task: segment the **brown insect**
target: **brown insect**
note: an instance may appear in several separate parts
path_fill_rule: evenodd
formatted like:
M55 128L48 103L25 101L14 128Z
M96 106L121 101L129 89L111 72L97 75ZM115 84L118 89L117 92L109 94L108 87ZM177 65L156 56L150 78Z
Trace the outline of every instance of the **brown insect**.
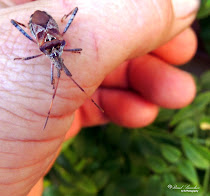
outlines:
M35 40L23 30L20 26L26 27L25 25L16 21L12 19L11 22L24 36L35 43L37 43L42 53L40 54L23 58L16 58L13 60L28 60L36 58L45 55L50 58L51 62L51 84L53 87L54 91L46 120L43 129L46 127L51 111L53 103L57 89L62 69L68 77L69 76L72 81L78 86L80 90L88 96L84 89L72 78L72 74L64 64L61 56L64 50L66 52L80 53L83 50L80 48L68 49L64 49L65 43L63 36L66 32L70 26L78 10L76 6L69 14L65 15L61 20L62 21L70 16L70 18L64 30L62 34L61 32L60 34L58 26L55 20L48 14L44 11L37 10L31 15L29 23L28 23L30 31L35 38ZM54 71L54 67L58 68L57 69L57 75L58 81L55 87ZM102 108L91 98L90 98L93 103L103 112L104 112Z

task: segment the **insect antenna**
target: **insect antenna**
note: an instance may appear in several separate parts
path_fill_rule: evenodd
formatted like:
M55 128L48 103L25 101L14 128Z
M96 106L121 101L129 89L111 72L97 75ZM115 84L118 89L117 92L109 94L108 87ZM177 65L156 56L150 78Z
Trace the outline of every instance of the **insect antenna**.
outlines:
M73 76L69 76L74 83L79 87L82 92L86 94L86 95L95 105L100 111L104 113L104 111L93 99L89 97L85 90L71 77Z
M78 88L79 86L79 89L93 102L91 103L95 103L94 104L100 111L104 113L104 110L90 97L89 96L83 88L73 79L72 75L65 65L63 65L63 66L64 71L68 77L70 77L70 78L74 83Z
M43 130L45 129L50 115L53 103L57 90L59 82L60 76L60 70L58 70L58 78L57 83L54 89L54 94L53 92L51 103L49 108L48 115L47 114L46 120L44 125Z
M86 92L72 77L72 75L66 67L65 66L63 67L66 74L66 75L70 77L70 78L79 89L89 98L100 111L104 113L104 110L91 98L89 96ZM56 85L54 91L51 102L49 109L48 114L46 118L45 124L44 125L43 130L45 129L50 115L53 103L57 90L60 77L60 70L58 70L58 80Z

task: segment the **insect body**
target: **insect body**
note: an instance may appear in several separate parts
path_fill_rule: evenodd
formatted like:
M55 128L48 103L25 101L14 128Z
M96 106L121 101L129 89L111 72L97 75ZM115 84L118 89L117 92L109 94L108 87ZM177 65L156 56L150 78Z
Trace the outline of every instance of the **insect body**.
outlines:
M76 8L71 11L68 15L64 15L62 19L66 18L70 15L70 18L62 34L59 31L58 25L54 19L44 11L37 10L31 15L29 23L29 28L31 32L35 39L35 40L23 30L21 26L26 27L25 25L16 21L12 19L11 22L23 35L33 42L38 44L39 48L42 53L37 55L32 56L23 58L15 58L15 60L28 60L39 57L45 54L46 56L50 58L51 62L51 83L53 86L54 91L51 102L46 120L43 129L46 127L53 103L56 93L62 69L66 75L70 77L71 79L79 88L82 91L87 95L85 91L72 77L71 73L64 64L61 56L64 51L76 53L79 53L83 50L80 48L68 49L64 49L65 43L63 36L66 32L70 26L78 10L77 6ZM55 87L54 72L54 67L58 68L57 69L57 75L58 81ZM103 113L103 109L95 103L95 102L91 97L90 99Z

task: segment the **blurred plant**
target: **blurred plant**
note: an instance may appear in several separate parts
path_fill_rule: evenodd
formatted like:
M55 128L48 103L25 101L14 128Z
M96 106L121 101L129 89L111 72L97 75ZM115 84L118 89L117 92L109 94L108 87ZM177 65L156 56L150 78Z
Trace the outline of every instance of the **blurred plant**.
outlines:
M199 37L201 38L202 44L209 54L210 54L210 21L210 0L202 0L201 6L198 14L197 17L199 21L200 30L199 33Z
M202 18L204 18L210 15L210 0L201 0L201 4L200 9L197 15L197 17L201 19Z
M125 196L149 195L159 196L164 195L169 196L178 196L182 194L179 189L173 189L169 186L186 186L197 187L198 191L197 196L201 195L205 196L210 195L210 191L209 187L210 181L210 83L210 72L206 72L201 77L198 83L198 95L192 104L180 110L175 110L161 109L158 117L154 123L147 127L139 129L130 129L124 128L111 124L102 127L86 128L65 147L55 163L53 167L45 179L45 187L44 196L56 196L60 195L65 196L114 196L118 195Z

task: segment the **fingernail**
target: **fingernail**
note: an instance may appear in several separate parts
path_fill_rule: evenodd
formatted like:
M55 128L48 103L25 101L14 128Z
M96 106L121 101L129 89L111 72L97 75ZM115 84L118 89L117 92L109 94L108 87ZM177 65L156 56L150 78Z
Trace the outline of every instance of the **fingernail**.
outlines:
M176 18L183 18L188 16L195 12L199 9L200 4L200 0L172 0L173 7Z

